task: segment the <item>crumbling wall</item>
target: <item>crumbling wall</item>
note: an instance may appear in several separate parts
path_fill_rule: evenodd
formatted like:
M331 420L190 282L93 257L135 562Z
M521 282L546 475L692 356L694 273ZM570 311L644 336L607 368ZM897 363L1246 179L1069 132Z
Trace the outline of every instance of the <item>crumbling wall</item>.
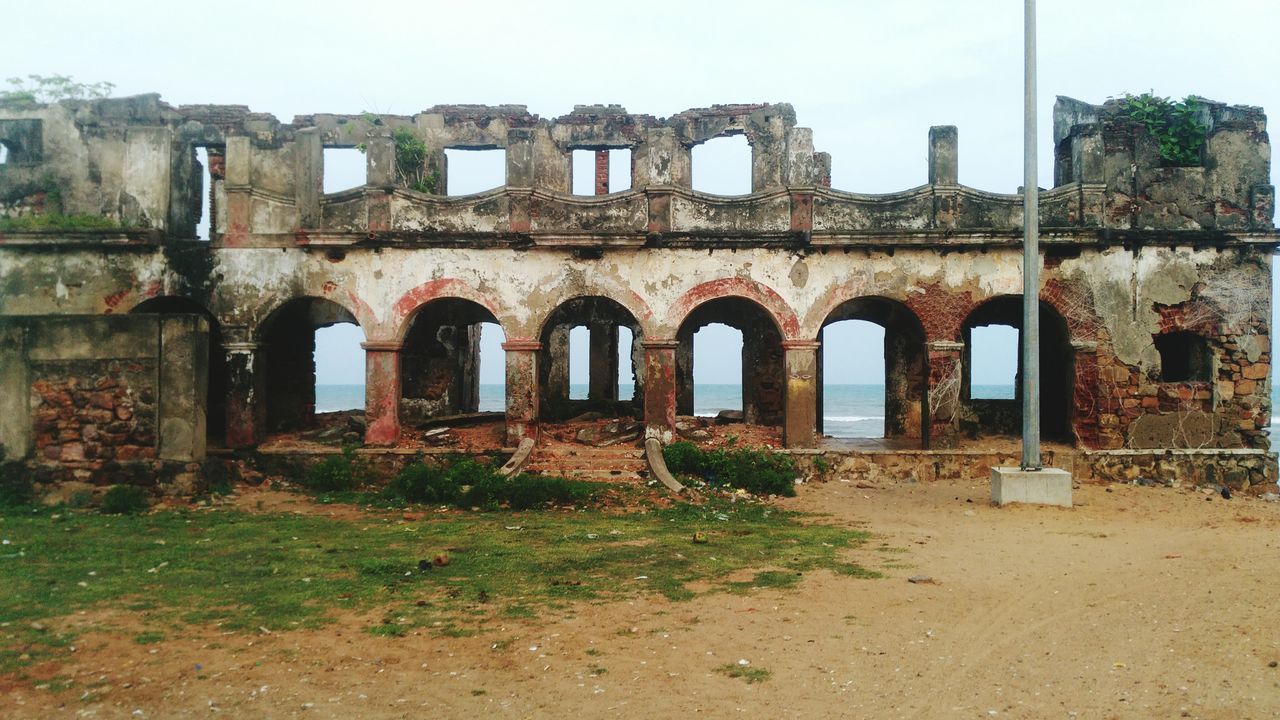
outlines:
M750 332L744 389L752 418L777 423L791 406L809 414L822 403L816 392L788 406L787 393L810 393L820 331L842 304L876 298L900 308L901 318L877 320L919 331L888 343L888 432L945 448L965 430L983 434L1014 427L1016 415L986 422L965 395L965 319L986 301L1021 293L1019 245L1022 198L958 185L958 132L944 125L929 132L928 185L888 195L862 195L824 187L830 164L784 104L712 106L660 119L609 106L582 106L562 118L541 119L520 106L436 106L416 115L307 115L287 123L234 106L171 106L148 97L39 106L0 106L0 139L16 147L0 178L0 217L52 211L51 189L28 193L31 182L49 177L62 211L90 213L133 228L0 230L0 315L114 314L161 295L181 296L211 311L226 336L229 442L250 443L274 420L303 421L309 416L310 338L318 322L355 321L364 330L371 361L370 408L395 407L430 375L405 342L416 311L441 298L473 303L504 328L511 427L532 429L559 384L555 312L574 298L606 297L625 311L598 318L605 329L625 324L635 332L638 380L660 382L663 394L638 401L655 423L690 407L688 342L700 308L724 300L752 310L726 319ZM1108 107L1061 100L1055 130L1058 186L1041 194L1043 262L1041 300L1064 325L1053 350L1064 359L1057 416L1069 424L1061 435L1087 448L1265 447L1270 403L1270 253L1276 245L1265 118L1258 109L1210 103L1204 163L1192 168L1161 167L1147 132ZM691 147L725 134L744 134L752 144L752 195L734 198L699 194L689 188ZM568 196L573 149L631 149L633 190L592 197ZM506 154L506 186L471 197L449 198L445 148L502 148ZM1208 378L1163 380L1155 338L1177 331L1202 338L1212 359ZM324 147L357 145L366 149L366 185L331 196L322 193ZM209 147L216 230L211 244L187 241L201 190L195 182L194 147ZM406 133L426 144L425 166L442 172L435 194L405 187L396 171L398 135ZM324 299L337 309L270 336L273 314L299 298ZM472 340L446 351L460 408L466 405ZM433 323L463 329L476 321L449 310ZM395 418L381 425L380 442L399 432Z
M123 477L153 484L155 471L175 472L204 457L208 327L204 318L195 315L57 316L38 318L0 317L0 397L4 397L4 420L0 425L0 448L8 459L28 458L37 481L70 480L102 484L119 481Z

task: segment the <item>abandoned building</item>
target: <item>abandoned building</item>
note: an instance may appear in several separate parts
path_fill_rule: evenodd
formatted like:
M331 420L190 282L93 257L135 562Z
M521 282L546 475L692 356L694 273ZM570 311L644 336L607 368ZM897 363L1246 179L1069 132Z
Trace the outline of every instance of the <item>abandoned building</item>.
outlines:
M284 122L241 106L169 106L153 94L129 98L0 106L0 449L47 477L107 482L114 476L193 468L213 449L252 448L273 432L306 425L315 413L315 330L337 323L355 323L366 340L366 447L394 446L408 420L476 410L479 325L494 322L504 333L507 447L576 412L568 390L568 331L584 325L590 332L590 400L618 403L644 423L646 435L670 442L679 416L692 413L692 334L712 322L743 331L743 412L747 423L778 426L787 449L821 448L823 327L852 318L884 327L885 437L893 448L865 455L864 470L900 461L922 477L970 462L972 438L1018 434L1020 403L970 397L970 345L975 327L1020 324L1022 198L959 185L957 129L943 125L928 132L926 186L871 196L830 187L830 162L787 104L718 105L658 118L610 106L580 106L558 119L542 119L520 106L436 106L412 116L314 114ZM1054 112L1055 187L1040 193L1042 427L1061 449L1049 461L1074 465L1081 478L1155 476L1259 485L1276 480L1275 455L1269 452L1271 255L1278 243L1265 116L1259 108L1205 103L1202 162L1190 167L1165 166L1155 140L1114 101L1101 106L1060 98ZM693 148L711 139L740 135L751 145L750 194L713 196L691 188ZM502 152L506 175L500 186L474 194L451 195L447 150ZM359 147L368 168L362 186L324 193L326 152ZM620 336L632 338L636 396L620 401L616 382ZM574 195L572 155L595 153L592 195ZM629 152L631 177L610 180L610 153ZM201 213L207 212L208 238L196 238Z

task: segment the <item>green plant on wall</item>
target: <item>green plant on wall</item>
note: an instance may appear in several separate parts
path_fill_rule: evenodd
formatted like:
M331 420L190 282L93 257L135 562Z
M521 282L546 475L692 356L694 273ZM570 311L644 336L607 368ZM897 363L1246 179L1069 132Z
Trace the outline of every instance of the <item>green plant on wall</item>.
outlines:
M1143 125L1157 142L1162 160L1168 165L1179 166L1193 166L1201 163L1201 152L1208 129L1199 119L1204 104L1195 96L1187 96L1183 101L1175 101L1148 93L1138 95L1126 94L1122 107L1125 114L1131 119Z
M400 183L418 192L434 194L439 186L439 171L428 171L425 166L428 150L427 145L407 128L399 127L391 131L395 149L397 179Z
M425 164L428 154L428 149L425 143L406 127L397 127L391 132L395 153L395 168L397 182L403 186L425 194L436 194L440 183L440 174L438 170L427 170ZM367 111L361 113L361 120L373 126L382 126L384 121L378 116ZM356 149L363 153L367 151L367 143L356 144Z
M55 175L47 173L33 181L12 186L0 198L0 203L10 204L21 203L24 199L43 194L42 205L27 214L0 215L0 232L87 231L125 229L125 225L113 219L93 214L64 214L61 183Z

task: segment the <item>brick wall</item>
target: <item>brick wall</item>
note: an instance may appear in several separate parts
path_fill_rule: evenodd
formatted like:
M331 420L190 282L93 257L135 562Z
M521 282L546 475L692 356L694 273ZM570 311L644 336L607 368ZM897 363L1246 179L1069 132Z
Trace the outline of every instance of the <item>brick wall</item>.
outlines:
M131 315L127 316L49 316L0 318L0 447L7 459L24 459L38 481L72 480L100 484L120 482L155 483L168 463L181 467L204 458L208 328L205 319L192 315Z

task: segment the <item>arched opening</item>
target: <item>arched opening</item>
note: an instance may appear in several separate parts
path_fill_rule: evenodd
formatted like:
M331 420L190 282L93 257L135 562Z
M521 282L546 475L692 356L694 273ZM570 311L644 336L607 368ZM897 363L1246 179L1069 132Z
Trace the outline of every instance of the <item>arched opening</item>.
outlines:
M962 340L965 347L963 360L962 399L968 410L961 419L969 435L1021 435L1021 383L1022 305L1022 296L1000 296L981 304L969 314L962 326ZM1039 308L1040 426L1042 439L1073 443L1074 354L1065 320L1051 305L1042 301ZM976 367L973 352L974 341L973 337L975 328L1004 325L1019 330L1013 398L992 398L974 397L975 378L983 379L984 370Z
M539 361L541 416L549 420L561 420L573 417L587 410L597 410L618 415L637 415L642 407L642 386L633 370L641 361L635 355L641 350L638 341L643 338L640 325L630 311L613 299L597 296L573 298L563 303L552 312L543 326L541 340L543 347ZM585 346L585 352L579 351L579 363L572 362L571 334L575 328L580 328L576 347ZM627 344L630 362L622 363L624 333L632 341ZM573 393L571 387L576 381L585 392ZM630 397L623 395L629 389Z
M1159 382L1209 382L1212 377L1212 353L1205 338L1193 332L1187 331L1174 331L1154 336L1154 344L1160 359Z
M216 317L199 303L186 298L174 296L164 296L147 299L131 309L131 313L172 314L191 314L203 316L208 322L209 329L207 365L208 369L206 419L206 442L208 446L218 447L224 444L226 429L226 408L228 388L227 358L220 325Z
M743 195L752 193L752 149L744 134L713 138L693 147L691 157L691 185L694 190L719 195Z
M0 140L0 165L8 164L9 160L9 149L6 144Z
M710 408L734 402L733 392L736 386L742 419L749 424L777 425L782 423L785 403L785 366L780 332L775 322L766 310L751 300L739 297L722 297L705 302L691 311L677 330L676 371L677 415L710 414ZM711 367L710 371L703 371L699 367Z
M819 336L821 347L819 358L821 380L818 396L818 428L821 433L838 438L875 437L912 439L922 446L927 443L928 422L927 403L928 369L925 333L919 320L907 307L896 301L877 296L850 300L840 305L827 317Z
M273 312L263 324L260 334L262 346L260 362L265 364L265 380L263 386L267 432L286 432L311 427L316 424L317 402L317 330L343 323L359 326L353 315L339 304L323 298L303 297L289 300ZM327 343L318 349L326 355L319 364L326 369L326 377L340 376L350 378L359 376L354 368L344 371L330 364L335 358L329 357L340 353L350 357L364 357L349 349L343 353L342 345L358 347L365 337L362 330L333 338L338 344Z
M504 336L496 318L487 308L475 302L459 298L441 298L425 304L416 311L407 330L401 357L401 422L410 425L434 418L485 411L502 411L505 406L504 354L500 346Z

